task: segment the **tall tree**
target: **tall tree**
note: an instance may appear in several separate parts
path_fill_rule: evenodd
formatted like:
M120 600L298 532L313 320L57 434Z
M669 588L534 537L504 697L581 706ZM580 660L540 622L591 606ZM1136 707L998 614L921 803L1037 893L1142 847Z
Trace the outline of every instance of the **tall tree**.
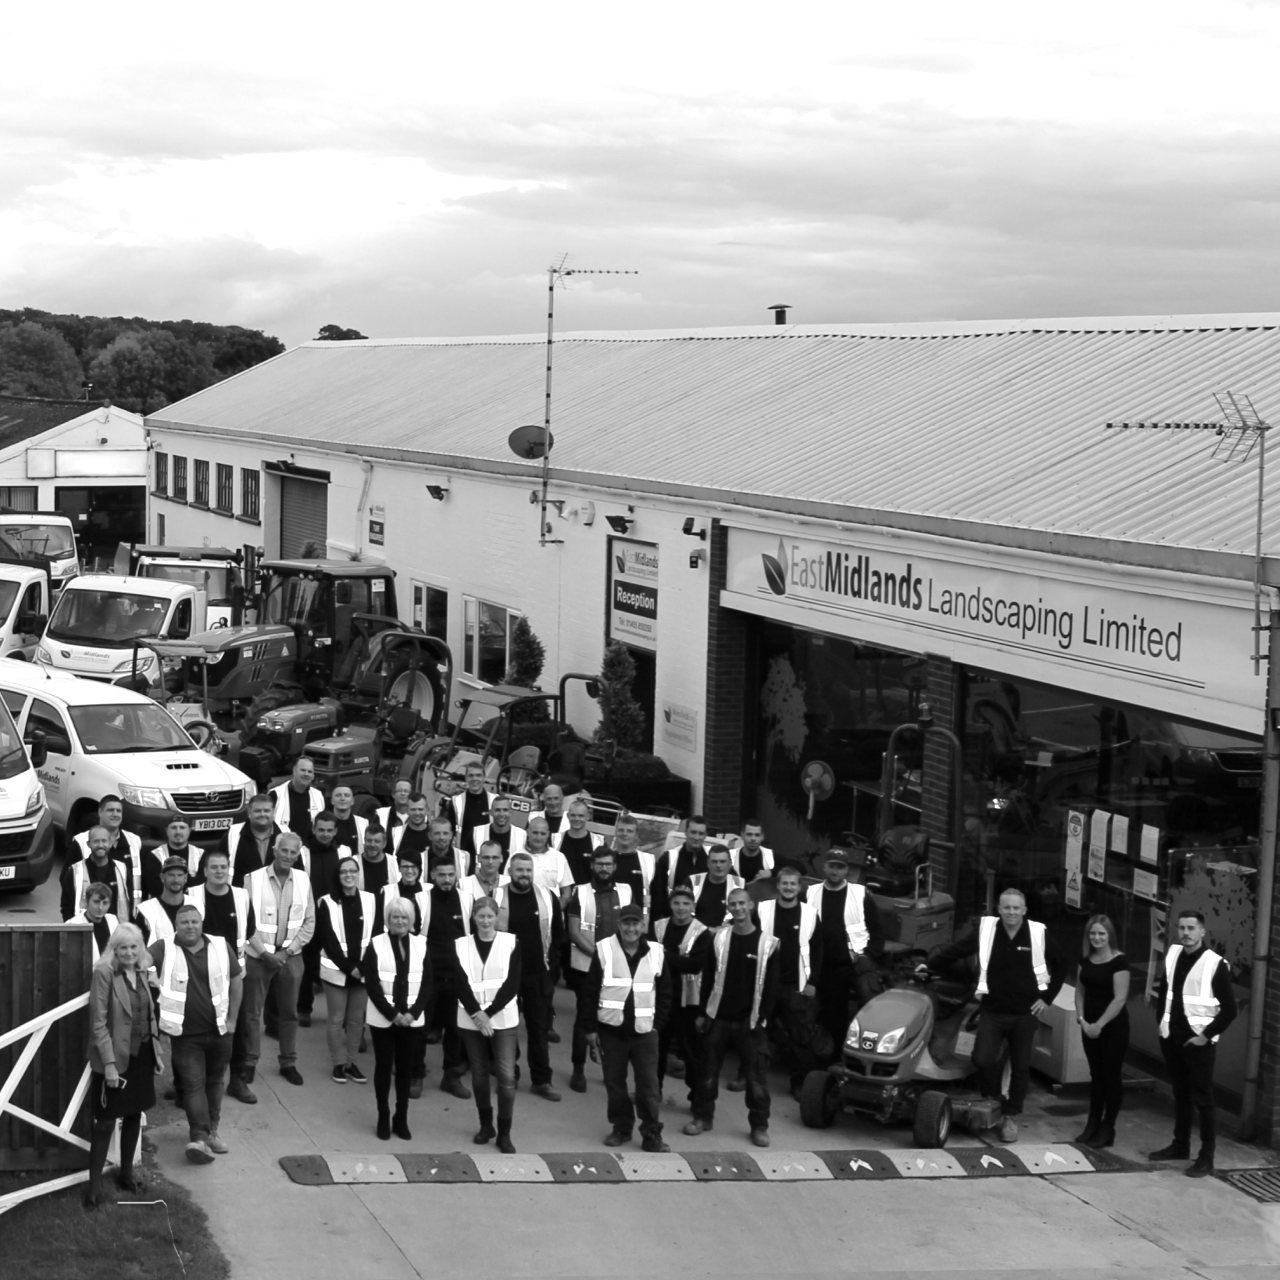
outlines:
M79 396L83 377L79 360L70 344L56 331L33 321L0 325L0 388L9 394L56 398L73 398Z

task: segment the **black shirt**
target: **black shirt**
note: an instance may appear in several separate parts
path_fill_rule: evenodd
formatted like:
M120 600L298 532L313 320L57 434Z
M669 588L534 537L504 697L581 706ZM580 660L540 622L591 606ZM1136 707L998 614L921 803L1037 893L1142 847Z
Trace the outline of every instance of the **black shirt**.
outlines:
M310 787L299 793L291 784L286 786L289 810L289 829L300 837L305 845L311 846L313 840L312 820L310 806Z
M361 850L361 842L354 812L345 818L337 818L335 843L347 845L357 856Z
M849 886L847 882L835 891L824 884L821 900L821 916L816 932L822 935L824 951L824 962L829 971L853 967L854 959L850 952L848 935L844 921L844 914ZM878 910L871 894L867 891L863 897L863 917L868 936L866 954L877 958L884 950L884 940Z
M1078 983L1083 992L1083 1017L1086 1022L1092 1023L1102 1016L1115 996L1114 978L1117 973L1128 972L1129 963L1124 953L1118 953L1105 963L1094 963L1087 959L1082 961L1079 970ZM1127 1008L1122 1007L1114 1022L1126 1026L1128 1018Z
M129 867L109 857L101 867L90 858L83 863L87 870L87 883L102 883L111 889L111 901L108 911L122 919L129 914L127 910L122 912L118 897L117 866L124 865L124 881L127 887L131 879ZM60 904L62 917L65 921L82 910L82 904L76 900L73 863L68 863L60 878L61 889ZM132 903L126 904L131 909Z
M394 852L396 857L411 857L421 870L423 868L429 846L429 824L417 829L406 823L402 837Z
M321 897L340 892L338 869L342 856L336 843L323 846L313 839L309 844L310 856L310 880L314 899L318 903Z
M96 944L100 955L105 949L110 939L111 929L106 919L104 918L91 923Z
M203 930L205 935L223 937L234 952L237 948L237 924L233 894L229 891L220 895L212 894L206 885ZM247 927L246 938L252 937L256 930L253 905L251 901L247 908Z
M275 839L281 829L273 822L270 832L261 846L247 821L238 836L235 850L228 848L232 861L232 885L241 888L247 875L271 863L273 856L272 852Z
M791 907L785 907L781 900L776 900L774 910L773 932L779 943L778 958L780 984L797 989L800 984L799 960L800 950L801 901L797 900ZM821 929L815 928L809 947L810 972L809 983L816 986L820 979L825 951L825 939ZM841 944L847 952L847 940L842 934Z
M642 907L646 904L646 888L640 858L637 852L615 852L615 883L625 883L631 888L632 895L631 902Z
M489 822L488 798L486 793L474 794L468 791L464 793L464 800L462 817L458 833L458 844L472 855L476 852L473 840L473 831L476 826Z
M185 903L169 904L161 898L157 897L156 899L172 925L176 925L176 914ZM145 916L140 914L135 922L141 930L147 943L151 943L150 926Z
M1050 1006L1061 989L1065 970L1060 953L1047 929L1045 936L1045 959L1050 977L1046 992L1039 991L1033 967L1029 923L1025 919L1012 939L1001 922L997 921L987 973L988 993L980 998L981 1008L994 1014L1028 1015L1037 999ZM930 968L941 972L956 960L977 954L980 932L976 927L968 937L934 953L927 962Z
M378 897L385 886L391 882L391 861L385 854L379 861L373 862L361 857L361 868L363 873L364 889Z
M543 954L543 945L536 893L533 889L522 893L509 886L504 904L507 910L507 931L515 935L519 941L525 974L547 973L547 967Z
M460 895L456 887L445 892L436 886L432 886L429 891L431 898L431 913L427 933L428 945L435 963L439 966L444 958L454 953L454 942L466 934L466 929Z
M560 851L565 857L569 865L575 884L587 884L591 878L591 860L595 845L590 832L586 833L581 837L576 837L566 831L561 840Z
M721 998L715 1014L715 1019L729 1021L749 1021L753 1004L758 956L763 935L758 928L745 935L731 931L729 949ZM767 962L759 1012L760 1021L764 1021L771 1015L777 992L778 972L777 954L776 950ZM708 954L702 985L703 1008L714 989L716 968L714 945Z
M762 852L751 854L743 847L738 850L739 869L738 874L749 884L764 868L764 857Z
M695 917L710 928L718 928L725 923L727 893L730 886L729 879L716 885L708 878L702 885L695 907Z
M669 850L657 860L653 890L652 915L656 918L663 918L669 915L669 888L678 885L691 883L693 875L705 873L707 869L707 846L694 850L685 844L678 850ZM675 876L671 878L670 869L674 862Z

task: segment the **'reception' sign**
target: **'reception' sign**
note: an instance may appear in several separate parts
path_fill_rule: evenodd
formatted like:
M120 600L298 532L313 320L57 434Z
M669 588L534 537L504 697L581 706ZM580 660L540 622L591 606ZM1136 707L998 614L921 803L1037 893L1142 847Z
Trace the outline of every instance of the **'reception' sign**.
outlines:
M658 548L655 544L643 543L621 538L611 538L609 550L609 638L636 647L656 652L658 633Z
M904 546L851 545L731 528L724 604L873 643L951 657L958 661L1162 709L1256 733L1261 731L1264 680L1252 670L1252 599L1246 587L1150 571L1138 571L983 547L953 561L939 557L923 541L914 555Z

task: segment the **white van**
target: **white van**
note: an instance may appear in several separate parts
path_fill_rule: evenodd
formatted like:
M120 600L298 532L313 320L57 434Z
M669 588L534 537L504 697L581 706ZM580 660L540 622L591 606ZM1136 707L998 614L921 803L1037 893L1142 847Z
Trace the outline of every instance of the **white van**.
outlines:
M30 891L45 882L52 868L55 854L55 836L52 816L37 770L45 761L43 749L37 745L29 751L25 748L14 719L6 705L0 705L0 890ZM5 662L4 666L26 671L33 668L17 662Z
M205 628L205 594L186 583L106 574L81 576L69 583L59 596L35 655L35 662L96 680L123 685L131 684L135 675L153 686L159 683L160 663L155 653L139 642L148 638L185 639Z
M44 512L0 512L0 559L11 560L15 558L35 562L48 561L50 581L55 594L81 571L73 526L68 516Z
M142 694L113 685L81 679L33 664L0 660L0 698L37 756L42 748L46 758L38 773L55 826L67 835L75 835L93 822L101 796L115 793L124 800L126 829L140 835L146 848L165 842L167 822L179 815L192 824L191 842L208 847L218 843L233 823L242 820L256 786L244 773L196 747L189 736L164 708Z
M50 579L44 569L9 563L0 563L0 656L33 660L39 640L47 624L50 608Z

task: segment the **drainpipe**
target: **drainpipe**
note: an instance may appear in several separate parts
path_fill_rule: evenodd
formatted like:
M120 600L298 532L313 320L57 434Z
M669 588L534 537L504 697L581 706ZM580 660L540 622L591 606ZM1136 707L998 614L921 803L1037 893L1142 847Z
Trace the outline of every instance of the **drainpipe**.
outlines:
M354 549L358 555L363 553L363 547L366 527L365 514L366 504L370 489L374 470L374 465L372 461L362 458L361 464L365 474L357 509L357 524L356 535L354 539Z
M1260 832L1254 952L1251 980L1248 1036L1242 1104L1242 1140L1252 1140L1259 1128L1259 1080L1272 921L1278 819L1280 815L1280 735L1274 721L1276 709L1280 707L1280 611L1273 608L1269 618L1269 640L1263 764L1263 787Z

